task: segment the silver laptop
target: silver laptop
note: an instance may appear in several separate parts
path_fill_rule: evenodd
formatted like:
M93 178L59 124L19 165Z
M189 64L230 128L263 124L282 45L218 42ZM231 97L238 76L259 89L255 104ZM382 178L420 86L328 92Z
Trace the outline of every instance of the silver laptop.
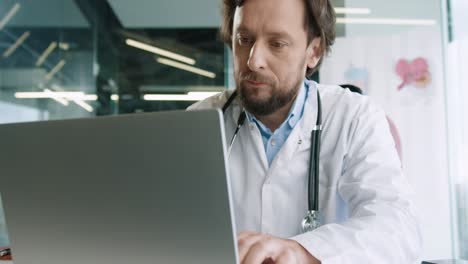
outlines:
M219 110L187 112L180 111L86 119L0 125L0 188L11 245L14 264L52 264L97 263L101 264L158 263L178 264L185 263L237 263L235 231L227 173L222 116Z

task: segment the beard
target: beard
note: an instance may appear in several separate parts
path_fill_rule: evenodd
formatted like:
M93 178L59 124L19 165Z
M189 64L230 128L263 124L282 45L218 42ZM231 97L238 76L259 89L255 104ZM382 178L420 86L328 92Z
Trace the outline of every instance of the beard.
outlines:
M291 81L282 85L273 79L255 72L250 71L241 75L236 80L238 91L242 105L248 112L256 116L266 116L275 112L294 100L300 87L300 83L303 81L304 75L299 75ZM252 81L267 84L263 87L258 89L268 89L269 95L263 98L254 95L255 91L251 91L245 84L246 81Z

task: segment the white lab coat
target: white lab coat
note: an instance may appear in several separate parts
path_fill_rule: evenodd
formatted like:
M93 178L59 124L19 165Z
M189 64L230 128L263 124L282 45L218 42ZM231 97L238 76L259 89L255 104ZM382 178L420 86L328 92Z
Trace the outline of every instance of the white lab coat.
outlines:
M297 241L324 264L347 263L417 263L420 257L421 239L412 200L412 191L402 172L400 163L384 112L370 102L368 97L356 94L337 86L325 86L309 81L309 94L305 105L303 117L293 130L269 168L260 132L257 126L246 121L235 142L229 159L231 187L237 232L248 230L261 232ZM321 140L320 163L320 181L319 206L322 226L311 232L301 234L300 224L307 210L307 184L309 164L310 136L316 121L316 91L318 87L322 102L323 128ZM235 100L225 113L226 138L228 143L232 136L240 111L239 103ZM220 108L226 101L232 90L193 105L188 109Z

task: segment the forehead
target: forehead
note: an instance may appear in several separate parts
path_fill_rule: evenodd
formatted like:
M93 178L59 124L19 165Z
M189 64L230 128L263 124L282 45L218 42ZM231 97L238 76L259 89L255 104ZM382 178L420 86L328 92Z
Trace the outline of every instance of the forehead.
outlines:
M304 32L305 30L304 24L305 14L305 5L304 0L245 0L243 5L237 8L235 12L234 21L233 25L235 30L240 27L251 31L265 31L272 32L285 31L293 33L296 32Z

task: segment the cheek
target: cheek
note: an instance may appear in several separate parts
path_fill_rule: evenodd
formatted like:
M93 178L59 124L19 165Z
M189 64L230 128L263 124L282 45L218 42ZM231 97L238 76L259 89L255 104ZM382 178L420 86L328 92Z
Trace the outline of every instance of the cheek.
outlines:
M291 79L291 78L295 78L296 75L297 77L298 66L298 62L293 60L285 59L281 60L279 60L275 63L271 64L271 70L273 73L277 78L280 83L284 83Z
M307 65L305 59L306 58L297 57L295 58L291 58L283 60L277 63L272 70L281 86L288 86L295 85L299 78L305 78L305 74Z
M233 51L232 53L234 65L237 68L247 67L247 62L249 54L246 49L243 49L239 47L235 46L233 47Z

